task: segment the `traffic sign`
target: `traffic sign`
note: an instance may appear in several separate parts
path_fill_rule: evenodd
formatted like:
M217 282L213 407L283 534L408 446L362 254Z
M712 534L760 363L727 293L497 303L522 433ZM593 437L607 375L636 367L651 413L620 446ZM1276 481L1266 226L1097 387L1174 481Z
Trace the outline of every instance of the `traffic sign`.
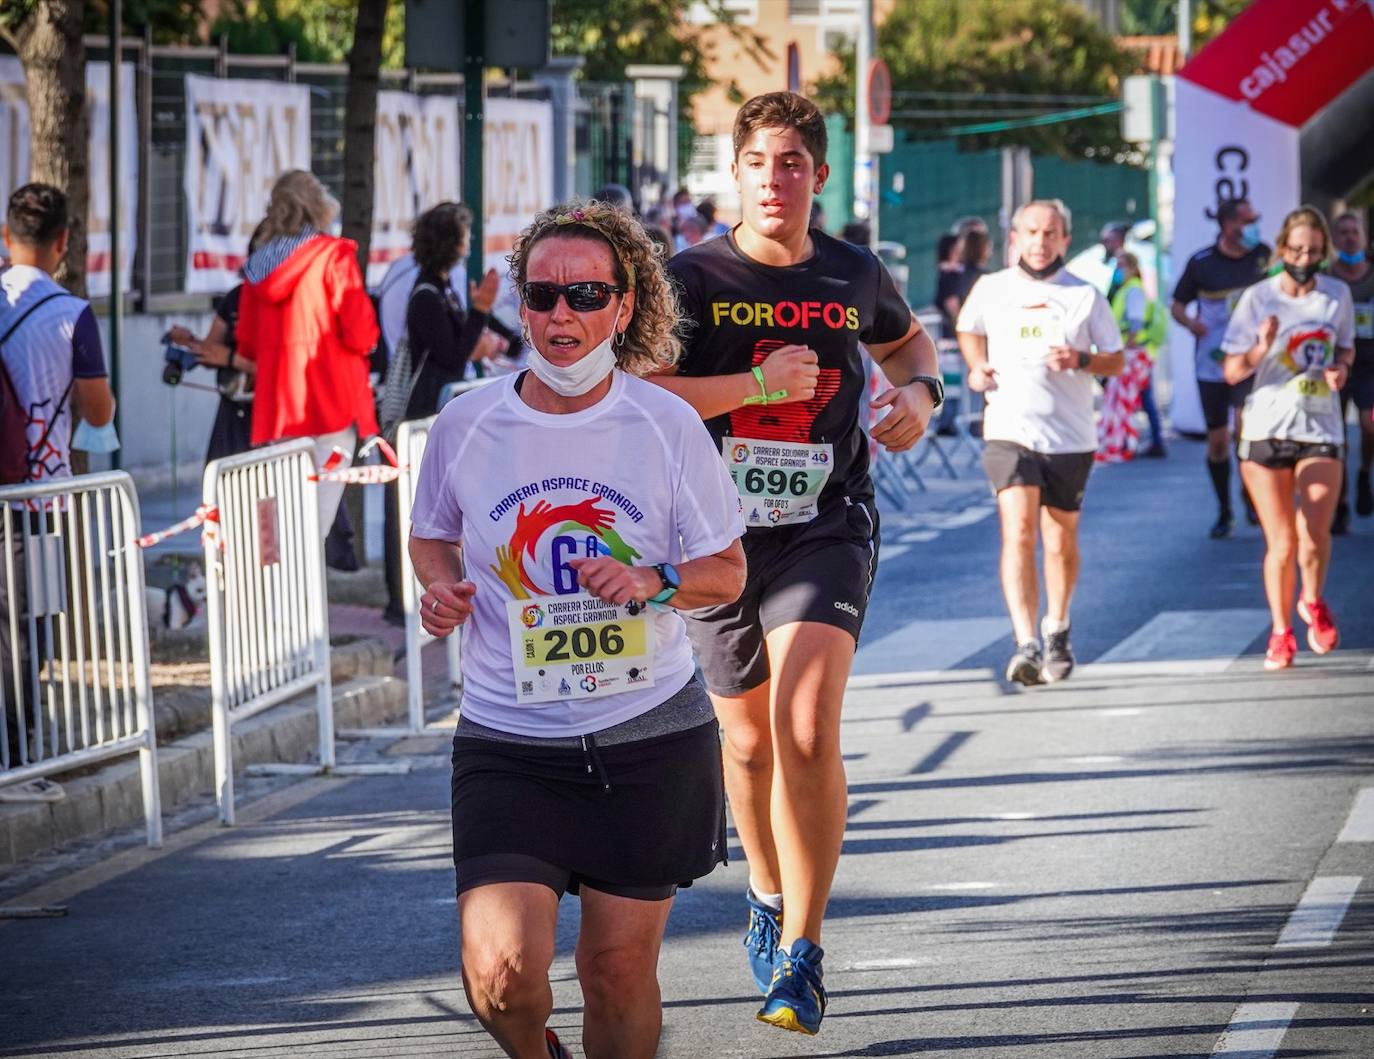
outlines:
M892 85L890 72L886 63L880 58L874 58L869 62L867 70L867 84L868 118L872 125L881 126L886 124L891 114Z

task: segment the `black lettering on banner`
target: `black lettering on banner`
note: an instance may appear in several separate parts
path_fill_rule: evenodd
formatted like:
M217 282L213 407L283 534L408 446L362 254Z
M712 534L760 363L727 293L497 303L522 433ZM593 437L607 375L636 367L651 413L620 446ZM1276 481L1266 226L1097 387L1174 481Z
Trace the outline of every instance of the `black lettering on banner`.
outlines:
M1214 186L1215 204L1204 211L1205 218L1215 221L1217 217L1217 207L1227 199L1248 199L1249 191L1248 181L1244 176L1233 179L1233 175L1243 173L1248 169L1250 159L1247 151L1239 145L1227 145L1218 150L1215 156L1215 166L1219 175ZM1232 160L1228 162L1228 155Z

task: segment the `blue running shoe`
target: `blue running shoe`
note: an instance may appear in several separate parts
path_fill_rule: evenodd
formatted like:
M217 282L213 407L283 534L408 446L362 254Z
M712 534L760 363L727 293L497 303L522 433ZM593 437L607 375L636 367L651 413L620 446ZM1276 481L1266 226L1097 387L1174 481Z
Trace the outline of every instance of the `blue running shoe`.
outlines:
M766 995L772 982L780 938L780 913L757 899L751 888L747 888L746 896L749 907L749 919L748 928L743 940L748 956L752 975L760 993Z
M793 943L790 953L780 947L772 982L764 1003L756 1015L758 1020L780 1028L809 1035L818 1033L828 998L822 983L823 973L822 966L823 950L806 939L799 939Z

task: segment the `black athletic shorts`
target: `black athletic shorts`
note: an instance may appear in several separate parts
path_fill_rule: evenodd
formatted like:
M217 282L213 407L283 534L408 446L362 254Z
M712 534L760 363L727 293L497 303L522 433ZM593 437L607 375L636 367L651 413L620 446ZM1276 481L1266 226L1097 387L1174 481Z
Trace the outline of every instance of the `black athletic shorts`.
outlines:
M725 807L719 727L715 720L670 735L605 746L586 736L586 748L499 742L484 738L456 737L453 744L451 802L453 849L457 894L488 883L529 882L547 885L557 893L577 893L582 885L611 895L662 901L726 861Z
M1344 458L1343 445L1297 441L1282 439L1267 439L1259 441L1241 441L1238 448L1239 459L1273 469L1293 468L1301 461L1322 458L1340 460Z
M1045 506L1066 511L1080 511L1088 478L1094 464L1094 452L1054 454L1039 453L1013 442L998 440L990 440L985 443L982 457L984 468L994 494L1012 486L1032 486L1041 489L1041 503Z
M1241 409L1253 386L1253 376L1233 385L1222 381L1197 381L1206 428L1212 430L1229 426L1230 420L1229 412L1232 408Z
M737 696L768 681L771 672L764 639L769 632L784 625L803 621L835 626L848 632L858 644L876 568L879 543L878 514L873 502L839 498L810 522L795 526L747 531L743 540L748 567L746 585L738 601L686 613L688 631L710 692L723 696Z
M1341 406L1344 410L1352 400L1358 409L1368 411L1374 408L1374 370L1356 374L1351 374L1341 392Z

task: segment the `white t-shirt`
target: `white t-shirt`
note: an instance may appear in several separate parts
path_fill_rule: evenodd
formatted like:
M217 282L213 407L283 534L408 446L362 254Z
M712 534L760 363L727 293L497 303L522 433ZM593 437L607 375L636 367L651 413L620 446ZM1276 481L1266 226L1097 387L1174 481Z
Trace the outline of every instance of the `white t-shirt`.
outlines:
M1036 280L1015 266L979 278L959 314L956 330L986 336L989 366L996 372L997 389L985 393L984 439L1014 442L1036 452L1053 454L1091 452L1098 447L1093 414L1093 382L1091 373L1075 369L1054 372L1044 362L1051 346L1066 345L1078 351L1112 353L1122 350L1120 331L1107 300L1091 284L1063 270L1047 280Z
M512 645L512 600L527 600L551 614L581 591L568 559L608 554L637 566L679 562L721 552L744 533L739 495L700 417L687 403L659 387L616 370L609 395L589 409L572 414L550 415L529 407L516 392L517 375L459 396L443 408L431 433L419 473L411 526L415 537L462 543L466 578L477 584L473 614L462 630L464 687L461 709L465 717L498 730L539 737L565 737L597 731L645 713L677 693L692 676L694 665L681 614L669 607L650 606L653 684L590 697L573 678L551 701L517 702L517 680L530 675L527 662L517 678Z
M1245 289L1229 322L1221 347L1227 355L1240 355L1252 347L1258 337L1260 325L1271 315L1278 318L1279 327L1274 343L1256 368L1252 390L1245 402L1241 440L1256 441L1275 439L1340 445L1345 440L1337 393L1325 383L1324 369L1334 364L1337 349L1354 347L1354 315L1350 288L1337 278L1318 273L1315 288L1299 299L1282 292L1279 274Z

